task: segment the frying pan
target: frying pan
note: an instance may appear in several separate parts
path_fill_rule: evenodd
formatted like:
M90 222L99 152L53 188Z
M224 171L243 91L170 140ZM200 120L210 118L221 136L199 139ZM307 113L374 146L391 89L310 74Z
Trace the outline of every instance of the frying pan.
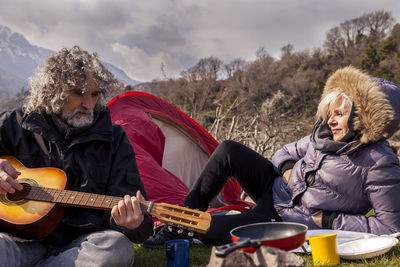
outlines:
M267 222L263 223L257 223L240 226L233 229L230 232L233 243L232 243L217 247L215 251L216 256L223 257L227 256L230 253L239 248L247 252L254 252L260 245L278 248L288 251L300 247L305 241L308 227L303 224L287 222Z

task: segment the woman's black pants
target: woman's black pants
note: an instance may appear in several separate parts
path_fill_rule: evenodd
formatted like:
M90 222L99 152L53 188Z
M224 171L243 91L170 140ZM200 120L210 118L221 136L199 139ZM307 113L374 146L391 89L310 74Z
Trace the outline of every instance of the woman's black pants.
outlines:
M225 184L228 178L233 177L237 180L242 189L255 201L256 207L247 212L235 215L218 215L212 216L211 226L208 232L204 235L200 235L200 239L206 244L218 245L232 242L230 236L230 230L238 226L254 223L271 221L280 219L273 206L272 188L274 180L277 175L271 162L247 147L239 143L232 141L223 141L216 149L210 158L197 181L189 193L184 202L185 206L195 209L206 210L210 202L221 190Z

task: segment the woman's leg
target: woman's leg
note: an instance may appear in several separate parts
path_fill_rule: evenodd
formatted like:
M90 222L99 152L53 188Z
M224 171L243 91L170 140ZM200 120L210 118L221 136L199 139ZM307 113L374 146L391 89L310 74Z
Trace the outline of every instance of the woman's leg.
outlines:
M237 215L220 215L212 216L210 228L208 232L204 235L199 235L199 237L204 243L216 245L231 242L229 235L230 230L238 226L253 223L270 221L280 219L273 207L272 189L273 183L277 175L271 162L266 159L254 151L243 145L233 141L223 141L216 149L207 163L200 176L184 201L185 206L195 209L206 210L210 202L221 190L229 177L234 177L242 188L257 204L255 208L247 212ZM151 237L142 244L142 246L153 248L162 246L166 241L174 239L185 239L189 238L187 232L179 233L177 229L170 231L165 226L159 233Z
M208 232L203 235L199 234L198 236L201 241L205 244L210 245L219 245L228 243L232 242L230 232L233 228L244 225L255 223L275 221L279 221L281 220L279 216L273 208L273 204L272 193L267 192L259 199L258 204L255 208L247 212L235 215L216 215L212 217L210 228Z
M184 202L186 207L193 208L197 208L203 211L207 209L210 202L221 190L229 177L234 177L242 188L255 202L258 205L261 198L268 192L272 193L272 188L273 182L277 175L271 162L249 148L239 143L232 141L223 141L216 149L210 158L194 186L189 193Z
M242 188L256 203L256 207L248 212L236 215L213 215L209 231L204 235L199 235L200 240L204 243L208 244L217 245L232 242L230 235L230 231L234 228L243 225L254 223L265 222L273 220L280 220L273 206L272 189L273 183L277 175L271 162L247 147L239 143L232 141L223 141L214 152L193 188L185 199L185 206L202 210L206 210L210 201L220 192L229 177L234 177Z

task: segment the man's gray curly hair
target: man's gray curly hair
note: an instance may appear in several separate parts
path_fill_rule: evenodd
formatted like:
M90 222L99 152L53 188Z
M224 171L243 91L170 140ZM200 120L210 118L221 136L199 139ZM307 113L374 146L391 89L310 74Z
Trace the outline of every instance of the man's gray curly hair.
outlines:
M123 89L123 85L121 81L115 78L113 74L104 67L98 58L97 54L90 54L76 45L70 49L64 48L47 59L45 65L34 74L30 79L30 95L24 105L24 112L29 113L34 112L50 114L60 114L67 98L70 90L76 88L77 84L82 84L84 89L87 86L86 81L86 73L90 72L99 86L101 91L100 98L96 105L96 109L105 108L106 104L110 97L116 94Z

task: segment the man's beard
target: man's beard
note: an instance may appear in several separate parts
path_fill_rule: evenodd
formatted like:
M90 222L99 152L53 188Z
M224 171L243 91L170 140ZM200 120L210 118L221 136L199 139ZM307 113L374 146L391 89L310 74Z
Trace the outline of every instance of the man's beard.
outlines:
M76 128L80 127L84 127L89 125L92 124L94 116L93 114L93 110L87 110L83 108L77 108L75 109L70 111L63 115L62 114L62 119L69 125ZM78 113L83 113L87 114L86 116L76 117L77 112Z

